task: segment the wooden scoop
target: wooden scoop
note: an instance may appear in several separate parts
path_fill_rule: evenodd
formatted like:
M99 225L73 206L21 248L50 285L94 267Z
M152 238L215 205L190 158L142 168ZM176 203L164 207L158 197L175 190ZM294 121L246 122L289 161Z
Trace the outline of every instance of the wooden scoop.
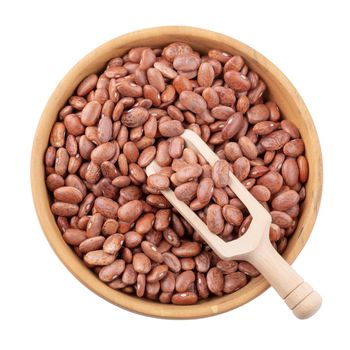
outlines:
M312 289L277 252L272 245L269 239L269 232L271 221L271 216L266 210L251 194L240 182L230 171L228 185L237 196L245 205L253 218L249 228L243 236L231 242L226 242L216 235L211 232L203 221L183 202L177 199L173 191L169 189L161 191L163 195L201 236L202 238L221 259L228 260L244 260L252 263L275 289L298 318L303 319L310 317L317 312L321 305L322 300L319 294ZM219 158L197 134L190 130L185 130L181 137L185 140L186 146L201 154L212 167ZM147 166L146 171L148 176L158 172L160 168L155 160Z

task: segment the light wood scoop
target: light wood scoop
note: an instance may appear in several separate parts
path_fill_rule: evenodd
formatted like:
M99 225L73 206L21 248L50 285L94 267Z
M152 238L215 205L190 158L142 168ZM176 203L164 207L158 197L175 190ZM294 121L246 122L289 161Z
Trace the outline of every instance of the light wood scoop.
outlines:
M262 206L240 182L230 171L228 185L237 196L245 205L253 218L249 228L243 236L231 242L226 242L216 235L211 232L203 221L183 202L177 199L173 191L169 189L161 191L164 196L200 235L203 239L221 259L228 260L244 260L252 263L275 289L298 318L303 319L310 317L317 312L321 305L322 300L319 294L312 289L277 252L272 245L269 239L269 232L271 221L271 217L267 210ZM206 144L197 134L190 130L185 130L181 136L185 140L186 146L201 154L212 167L219 158ZM147 176L156 173L161 169L155 160L146 167Z

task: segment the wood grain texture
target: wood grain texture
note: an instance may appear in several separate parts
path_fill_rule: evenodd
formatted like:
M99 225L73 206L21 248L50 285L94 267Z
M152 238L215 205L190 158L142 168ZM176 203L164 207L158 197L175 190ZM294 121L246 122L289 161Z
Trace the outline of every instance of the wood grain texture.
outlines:
M50 131L59 111L84 77L94 72L99 72L110 59L125 54L131 47L142 46L161 47L174 41L182 41L189 44L200 52L204 53L211 49L220 49L232 54L239 54L246 59L249 67L257 72L265 82L268 88L270 98L278 104L283 116L296 124L305 142L306 155L309 161L309 178L306 188L306 198L302 208L302 214L296 230L283 256L290 264L294 261L304 246L311 233L319 208L322 190L322 157L318 137L311 117L302 99L294 87L278 68L255 50L236 40L221 34L201 29L189 27L173 26L146 29L127 34L109 41L91 52L72 68L59 84L49 99L40 119L33 144L31 164L31 178L33 199L39 220L43 230L48 240L55 252L64 264L83 284L108 301L131 311L150 316L183 319L210 316L230 310L240 306L256 297L268 288L268 284L262 276L255 278L246 286L235 293L202 301L196 305L186 306L165 305L142 299L113 290L103 283L88 269L63 240L50 210L50 200L45 184L43 158L48 143Z

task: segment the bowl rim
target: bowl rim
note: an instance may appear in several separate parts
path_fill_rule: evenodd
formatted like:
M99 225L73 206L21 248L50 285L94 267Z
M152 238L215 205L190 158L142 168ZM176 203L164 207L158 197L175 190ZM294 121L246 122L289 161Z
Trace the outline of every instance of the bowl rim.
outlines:
M310 114L301 97L293 85L275 65L262 55L242 42L225 35L205 29L185 26L165 26L142 29L120 36L106 42L90 52L79 61L64 77L52 93L43 111L37 127L32 148L31 163L31 183L33 200L38 218L42 229L48 241L55 253L71 273L82 283L92 291L106 300L118 306L142 315L165 318L182 319L206 317L226 312L242 305L253 299L265 291L270 286L262 276L255 278L246 286L234 293L220 297L216 297L188 306L178 306L170 304L163 304L139 298L114 290L99 280L90 270L86 268L70 247L63 241L61 234L57 235L58 228L47 204L43 198L47 192L44 177L43 155L41 143L43 139L48 141L49 135L44 129L45 124L50 123L50 110L56 99L60 89L73 76L78 74L89 61L93 61L97 52L103 51L114 45L118 47L124 45L129 49L128 42L134 42L156 36L188 36L194 39L209 37L235 49L246 52L255 59L266 69L281 82L293 97L313 138L314 148L312 157L317 157L318 163L315 175L317 186L313 186L313 191L309 193L312 212L308 214L308 219L299 232L293 249L288 250L282 255L288 263L292 263L302 250L310 235L315 222L321 199L323 174L322 169L322 155L317 133Z

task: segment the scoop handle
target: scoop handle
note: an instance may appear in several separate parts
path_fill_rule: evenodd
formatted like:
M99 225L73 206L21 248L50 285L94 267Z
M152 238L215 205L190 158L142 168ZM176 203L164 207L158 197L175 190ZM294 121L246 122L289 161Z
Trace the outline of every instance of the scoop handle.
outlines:
M322 303L322 298L313 288L300 277L290 265L281 257L268 240L262 240L257 249L252 252L247 256L247 260L254 265L284 300L288 306L299 319L305 319L310 317L318 311Z

